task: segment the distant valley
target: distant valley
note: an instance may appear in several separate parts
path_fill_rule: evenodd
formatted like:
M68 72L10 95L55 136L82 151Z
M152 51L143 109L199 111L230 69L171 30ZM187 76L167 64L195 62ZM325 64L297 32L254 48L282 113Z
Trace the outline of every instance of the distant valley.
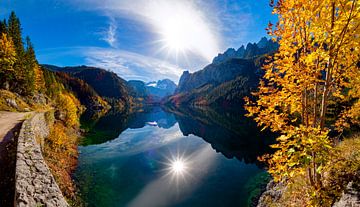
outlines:
M155 103L159 103L169 96L174 94L175 91L177 86L174 82L168 79L162 79L164 80L160 80L146 83L142 81L136 80L132 80L128 81L128 85L130 89L133 96L143 100L143 102L148 104Z

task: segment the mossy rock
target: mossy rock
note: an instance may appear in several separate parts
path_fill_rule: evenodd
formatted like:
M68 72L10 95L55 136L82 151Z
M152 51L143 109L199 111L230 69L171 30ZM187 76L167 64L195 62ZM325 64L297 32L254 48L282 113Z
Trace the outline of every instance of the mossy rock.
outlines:
M13 93L9 91L0 89L0 110L3 111L29 111L30 109L29 105L22 99L20 97ZM9 100L13 101L16 104L9 104Z

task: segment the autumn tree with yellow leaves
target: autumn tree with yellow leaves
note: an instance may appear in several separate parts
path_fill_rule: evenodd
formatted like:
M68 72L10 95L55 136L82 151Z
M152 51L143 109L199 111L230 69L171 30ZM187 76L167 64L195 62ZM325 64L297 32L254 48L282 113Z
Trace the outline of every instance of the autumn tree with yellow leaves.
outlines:
M69 93L60 93L58 97L57 103L59 110L64 112L65 117L64 118L65 125L69 127L79 127L79 120L78 115L79 111L80 103L73 94Z
M2 33L1 35L0 42L0 79L1 83L0 87L9 88L9 82L15 79L15 75L14 64L16 60L16 52L11 38L9 38L7 34Z
M323 177L323 167L327 163L333 144L328 132L334 131L341 132L352 125L359 124L360 110L360 71L359 67L360 55L360 4L358 0L280 0L275 2L271 1L273 8L273 13L278 16L278 21L275 25L269 24L268 32L280 46L278 52L266 62L264 66L265 74L257 92L253 94L256 98L254 102L247 98L246 108L250 116L254 116L259 125L281 134L277 139L278 143L272 146L278 150L273 154L265 157L269 164L269 171L276 181L292 182L292 178L301 175L306 175L308 184L311 190L305 192L314 198L311 205L321 205L322 195L320 190L324 188Z

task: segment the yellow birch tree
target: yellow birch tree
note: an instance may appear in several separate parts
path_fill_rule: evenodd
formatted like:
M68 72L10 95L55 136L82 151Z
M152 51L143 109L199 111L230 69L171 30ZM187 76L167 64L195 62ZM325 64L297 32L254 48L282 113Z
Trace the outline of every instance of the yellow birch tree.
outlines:
M281 134L276 145L272 146L278 150L273 154L265 157L269 164L269 171L276 181L284 181L291 182L291 178L300 175L306 175L312 190L313 196L321 200L321 194L315 194L323 188L322 177L322 168L328 160L328 154L332 147L332 142L327 133L336 130L340 133L346 127L359 123L360 107L359 97L360 93L359 82L360 72L359 68L360 52L360 5L358 0L280 0L275 2L271 1L273 8L273 13L278 16L278 21L275 25L269 24L268 32L280 46L278 52L266 62L264 66L265 74L260 83L258 91L253 94L256 98L255 102L246 97L248 116L254 116L259 125Z

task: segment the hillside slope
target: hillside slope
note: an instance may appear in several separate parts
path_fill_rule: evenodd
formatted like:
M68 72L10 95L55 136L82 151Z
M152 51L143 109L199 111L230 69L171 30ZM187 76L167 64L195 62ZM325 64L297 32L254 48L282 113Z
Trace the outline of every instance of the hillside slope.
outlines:
M106 101L102 98L100 96L91 86L84 81L80 79L72 77L66 73L60 72L56 72L56 76L57 80L63 84L65 88L73 92L79 100L81 104L85 106L87 109L96 110L108 109L110 107Z
M127 86L127 82L114 73L100 68L90 67L86 66L68 67L59 67L52 65L43 65L43 67L51 71L60 72L66 73L75 78L81 79L87 84L92 87L95 92L113 106L119 109L123 109L132 104L132 99L129 94L129 90Z
M242 97L249 95L249 92L256 87L261 76L261 71L258 63L262 61L258 59L247 60L236 58L231 58L219 64L210 64L202 70L191 74L191 73L186 72L181 76L179 84L174 95L169 98L167 103L178 106L183 105L215 105L224 107L237 105L243 103Z

